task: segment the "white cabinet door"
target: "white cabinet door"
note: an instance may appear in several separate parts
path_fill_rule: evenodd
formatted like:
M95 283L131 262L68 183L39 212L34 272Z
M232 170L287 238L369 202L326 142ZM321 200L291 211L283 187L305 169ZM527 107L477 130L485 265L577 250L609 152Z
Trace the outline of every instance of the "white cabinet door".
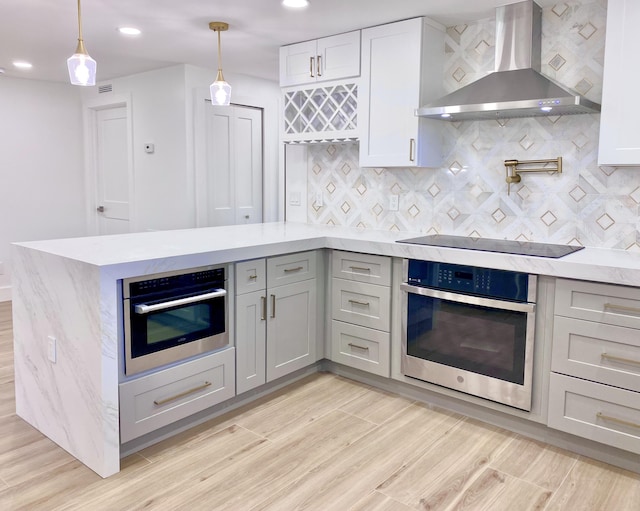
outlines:
M640 115L640 98L638 94L638 83L640 83L640 68L637 64L637 54L640 47L640 31L638 27L640 20L640 3L636 0L609 0L608 4L603 91L598 164L603 165L622 166L626 165L633 166L640 165L640 131L637 126Z
M324 38L317 40L317 57L321 62L316 64L320 71L317 75L317 81L339 79L352 77L360 75L360 31L356 31Z
M316 278L268 289L267 347L266 363L267 369L267 381L273 380L314 363L316 359L317 346L316 321Z
M315 76L316 40L313 40L282 47L280 49L280 86L287 86L307 83L315 81Z
M441 165L442 155L441 126L439 121L415 117L415 109L428 100L441 96L442 60L444 56L444 32L428 24L423 17L408 20L362 30L362 83L359 102L359 120L361 132L360 149L360 165L364 167L435 167Z
M264 384L266 380L266 367L265 363L266 343L266 295L264 289L237 296L236 301L236 392L240 394Z
M353 77L360 75L360 30L282 47L280 47L280 83L282 87L306 84L322 81Z

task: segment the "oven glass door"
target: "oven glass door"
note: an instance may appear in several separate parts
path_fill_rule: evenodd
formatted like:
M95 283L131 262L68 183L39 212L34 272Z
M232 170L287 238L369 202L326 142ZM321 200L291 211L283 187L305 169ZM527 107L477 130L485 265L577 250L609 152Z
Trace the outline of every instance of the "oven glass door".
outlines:
M409 293L407 298L408 302L407 341L407 354L425 360L521 385L525 379L525 359L527 336L527 312L495 308Z
M207 292L184 296L157 298L153 302L130 300L131 358L139 357L180 345L210 337L226 332L226 292L222 289L214 289Z

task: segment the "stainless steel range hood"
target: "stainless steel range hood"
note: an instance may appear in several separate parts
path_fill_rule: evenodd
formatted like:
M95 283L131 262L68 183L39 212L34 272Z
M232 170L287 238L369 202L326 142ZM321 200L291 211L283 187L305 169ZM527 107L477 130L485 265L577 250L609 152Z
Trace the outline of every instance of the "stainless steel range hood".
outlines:
M495 71L481 79L416 110L416 116L452 121L557 115L600 112L600 105L562 87L540 74L541 48L541 24L542 10L533 0L529 0L496 8L496 18Z

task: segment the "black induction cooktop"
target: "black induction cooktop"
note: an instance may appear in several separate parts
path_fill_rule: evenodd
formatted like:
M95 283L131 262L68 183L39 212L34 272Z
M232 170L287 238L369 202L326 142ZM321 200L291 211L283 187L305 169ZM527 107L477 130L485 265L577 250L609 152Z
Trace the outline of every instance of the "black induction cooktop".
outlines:
M403 243L462 249L476 250L511 254L524 255L552 258L559 258L580 250L585 247L554 244L540 243L523 241L503 240L445 235L427 235L427 236L397 241Z

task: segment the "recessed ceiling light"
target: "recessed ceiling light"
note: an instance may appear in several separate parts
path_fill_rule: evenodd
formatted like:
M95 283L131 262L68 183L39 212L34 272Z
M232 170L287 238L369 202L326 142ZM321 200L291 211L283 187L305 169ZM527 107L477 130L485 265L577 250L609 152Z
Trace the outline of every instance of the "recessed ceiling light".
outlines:
M141 34L141 30L138 29L133 27L119 27L118 30L121 34L126 35L136 36Z
M287 8L294 9L302 9L308 7L310 1L306 0L282 0L282 5Z
M33 67L31 63L24 61L13 61L13 65L18 68L23 69L29 69Z

